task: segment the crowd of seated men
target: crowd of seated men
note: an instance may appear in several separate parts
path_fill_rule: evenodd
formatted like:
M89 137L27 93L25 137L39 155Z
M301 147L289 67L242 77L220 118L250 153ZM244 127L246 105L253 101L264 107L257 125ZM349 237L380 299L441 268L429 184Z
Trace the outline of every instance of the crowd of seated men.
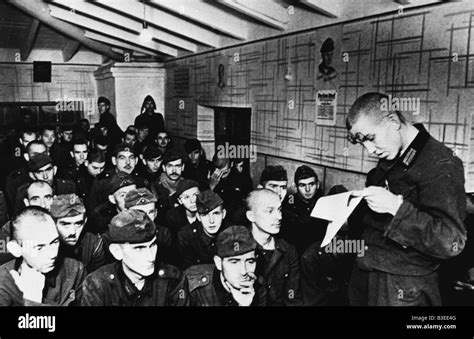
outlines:
M75 126L46 126L20 125L8 144L9 174L5 177L2 189L4 199L0 239L0 306L19 305L174 306L304 306L348 305L347 291L351 272L357 253L339 253L321 247L328 221L309 216L317 201L324 193L314 168L306 165L297 168L291 181L282 165L266 166L258 178L250 178L246 159L207 157L198 139L187 139L182 147L175 147L152 98L148 95L133 125L122 131L111 113L109 100L101 97L98 102L100 121L91 129L87 119L83 119ZM471 242L465 249L465 255L446 265L442 289L446 302L466 303L465 294L457 294L455 287L474 281L474 271L466 258L473 251ZM337 235L336 240L349 241L360 239L360 221L355 213ZM327 194L335 194L348 191L343 185L335 185ZM467 222L468 231L472 231L472 223ZM293 183L296 191L288 193Z

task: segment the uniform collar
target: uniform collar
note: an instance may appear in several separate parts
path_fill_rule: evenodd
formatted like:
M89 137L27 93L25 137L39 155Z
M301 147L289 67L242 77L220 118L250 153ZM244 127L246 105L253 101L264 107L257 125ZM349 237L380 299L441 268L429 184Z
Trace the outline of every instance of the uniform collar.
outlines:
M124 288L126 294L129 299L134 297L138 295L145 295L152 296L152 286L151 281L153 276L155 272L149 277L145 277L145 282L142 290L138 290L138 288L133 283L126 275L123 269L122 261L116 261L115 267L117 274L118 278L122 284ZM155 269L156 271L156 266Z
M419 132L414 139L403 153L395 159L391 161L383 160L380 161L381 166L387 171L397 164L400 164L405 171L412 166L415 162L421 151L430 137L430 134L426 130L422 124L414 124L413 126L417 128Z

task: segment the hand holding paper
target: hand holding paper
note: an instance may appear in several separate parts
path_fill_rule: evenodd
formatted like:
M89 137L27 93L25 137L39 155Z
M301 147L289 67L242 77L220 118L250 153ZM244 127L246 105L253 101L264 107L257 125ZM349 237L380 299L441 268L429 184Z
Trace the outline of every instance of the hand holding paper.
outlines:
M319 198L311 214L312 217L328 220L329 222L325 236L321 245L322 247L326 246L337 233L347 219L362 199L364 197L359 194L355 196L353 194L354 191L351 191Z

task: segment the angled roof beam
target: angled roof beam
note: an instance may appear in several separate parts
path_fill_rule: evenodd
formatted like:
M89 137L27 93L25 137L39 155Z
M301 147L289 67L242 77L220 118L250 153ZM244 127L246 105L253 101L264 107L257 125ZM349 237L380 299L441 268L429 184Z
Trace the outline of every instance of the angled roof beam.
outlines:
M153 41L148 42L139 40L139 36L121 29L116 28L100 21L86 17L76 12L74 13L68 10L52 6L51 9L51 15L57 18L94 31L103 33L110 36L114 36L125 41L139 43L141 46L175 57L179 55L177 49L160 44Z
M305 5L310 8L328 17L332 18L336 18L342 15L343 4L337 0L300 0L300 3Z
M137 21L103 8L87 2L76 0L54 0L49 4L55 6L59 4L66 7L84 13L97 19L125 27L139 33L142 29L142 21ZM175 35L159 30L150 26L148 28L152 36L156 39L166 43L188 51L196 52L198 48L197 45L187 40L180 38Z
M165 9L187 19L192 20L236 39L243 41L247 39L247 31L245 26L241 20L235 16L220 9L204 1L200 0L188 1L190 0L150 0L149 2L157 6Z
M158 53L126 42L121 41L117 39L109 37L89 31L85 31L85 36L91 39L105 43L109 45L115 46L125 50L130 50L142 53L148 55L157 57L161 57L162 55Z
M38 19L32 18L32 20L31 24L27 29L24 37L20 43L20 57L21 61L26 61L28 58L32 50L37 33L39 29L40 23Z
M75 54L76 54L80 47L80 43L76 40L71 40L67 41L62 50L62 53L64 62L66 62L70 61Z
M98 42L88 39L84 37L84 31L71 24L66 23L51 16L48 5L41 0L9 0L9 3L18 8L47 26L52 28L73 39L80 41L85 46L92 50L115 60L123 60L122 55L114 52L110 47Z
M224 5L248 16L266 25L279 30L285 30L288 19L287 13L285 9L270 0L249 1L247 0L219 0L220 3Z
M203 28L199 25L193 24L176 16L147 5L146 9L145 20L154 26L161 27L187 38L198 42L201 44L212 47L220 47L220 35ZM108 0L93 1L93 3L99 6L106 7L133 17L141 21L144 19L144 6L142 2L130 0L126 1Z

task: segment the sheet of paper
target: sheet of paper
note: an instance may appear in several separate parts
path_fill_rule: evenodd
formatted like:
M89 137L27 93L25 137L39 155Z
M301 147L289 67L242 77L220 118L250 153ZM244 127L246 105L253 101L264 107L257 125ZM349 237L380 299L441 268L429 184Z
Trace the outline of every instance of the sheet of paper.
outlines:
M362 197L351 197L351 191L319 198L311 214L312 217L328 220L329 222L325 236L321 245L322 248L327 245L337 233L362 199Z

